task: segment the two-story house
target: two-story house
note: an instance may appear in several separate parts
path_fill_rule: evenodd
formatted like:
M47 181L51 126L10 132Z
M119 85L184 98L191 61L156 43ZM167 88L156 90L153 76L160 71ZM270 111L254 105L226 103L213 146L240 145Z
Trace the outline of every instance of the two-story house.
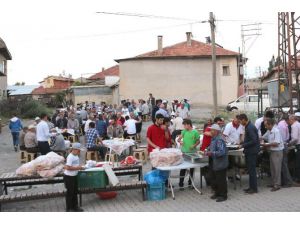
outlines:
M4 41L0 38L0 100L5 99L6 99L7 95L7 61L12 59L11 55Z

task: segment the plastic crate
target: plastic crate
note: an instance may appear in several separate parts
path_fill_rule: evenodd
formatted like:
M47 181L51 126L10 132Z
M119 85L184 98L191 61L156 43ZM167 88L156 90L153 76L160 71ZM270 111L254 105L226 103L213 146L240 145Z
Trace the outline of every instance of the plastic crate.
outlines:
M78 174L78 188L105 188L108 184L108 178L105 171L104 170L100 170L98 171L79 171Z
M162 183L158 184L148 184L147 187L147 196L148 200L152 201L159 200L164 200L166 197L165 183Z

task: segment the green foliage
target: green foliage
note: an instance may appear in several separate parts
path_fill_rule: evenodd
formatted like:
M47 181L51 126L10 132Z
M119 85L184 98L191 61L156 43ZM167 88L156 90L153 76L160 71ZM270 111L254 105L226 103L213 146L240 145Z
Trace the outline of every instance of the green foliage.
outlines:
M16 82L15 85L18 86L24 86L25 84L25 82Z
M55 94L55 104L58 105L65 105L66 92L64 91L60 92L59 92Z
M0 115L10 118L13 114L14 113L16 113L19 117L24 118L31 118L31 119L37 116L40 116L40 114L45 113L49 115L52 114L53 110L49 108L44 104L36 100L18 101L16 101L4 100L0 102Z
M33 118L37 116L39 116L43 113L45 113L48 115L50 115L52 112L47 106L38 101L33 100L31 101L26 101L24 105L20 108L20 115L25 118Z

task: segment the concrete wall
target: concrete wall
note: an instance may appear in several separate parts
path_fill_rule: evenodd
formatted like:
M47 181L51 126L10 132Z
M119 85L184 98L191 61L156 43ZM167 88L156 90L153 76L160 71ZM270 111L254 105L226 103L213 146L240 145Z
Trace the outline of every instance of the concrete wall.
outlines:
M6 92L7 88L7 76L1 76L0 74L0 100L5 99L6 99L7 95L6 97L7 90ZM0 63L4 63L2 62L5 61L5 67L7 67L7 62L5 58L0 54ZM5 68L4 74L8 73L7 72L7 68Z
M102 87L92 87L78 88L74 88L73 91L72 102L73 100L74 105L76 105L79 103L84 103L85 101L94 102L97 104L99 104L103 101L109 104L112 104L113 102L113 92L111 88L109 87L104 86Z
M201 105L212 106L213 102L212 89L212 71L211 60L203 58L204 59L171 59L149 60L143 60L121 61L119 65L120 67L120 99L143 99L147 98L149 93L153 93L154 97L170 100L188 98L192 104ZM237 97L238 79L236 57L217 59L217 75L218 98L219 104L225 105L230 101ZM223 65L230 65L230 76L221 76Z

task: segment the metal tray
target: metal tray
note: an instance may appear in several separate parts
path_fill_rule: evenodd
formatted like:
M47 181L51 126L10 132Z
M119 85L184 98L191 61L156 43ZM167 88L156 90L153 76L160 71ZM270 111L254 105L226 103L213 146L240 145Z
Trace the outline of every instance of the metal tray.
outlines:
M197 153L184 153L183 156L185 160L190 162L193 163L203 163L208 162L208 157Z

